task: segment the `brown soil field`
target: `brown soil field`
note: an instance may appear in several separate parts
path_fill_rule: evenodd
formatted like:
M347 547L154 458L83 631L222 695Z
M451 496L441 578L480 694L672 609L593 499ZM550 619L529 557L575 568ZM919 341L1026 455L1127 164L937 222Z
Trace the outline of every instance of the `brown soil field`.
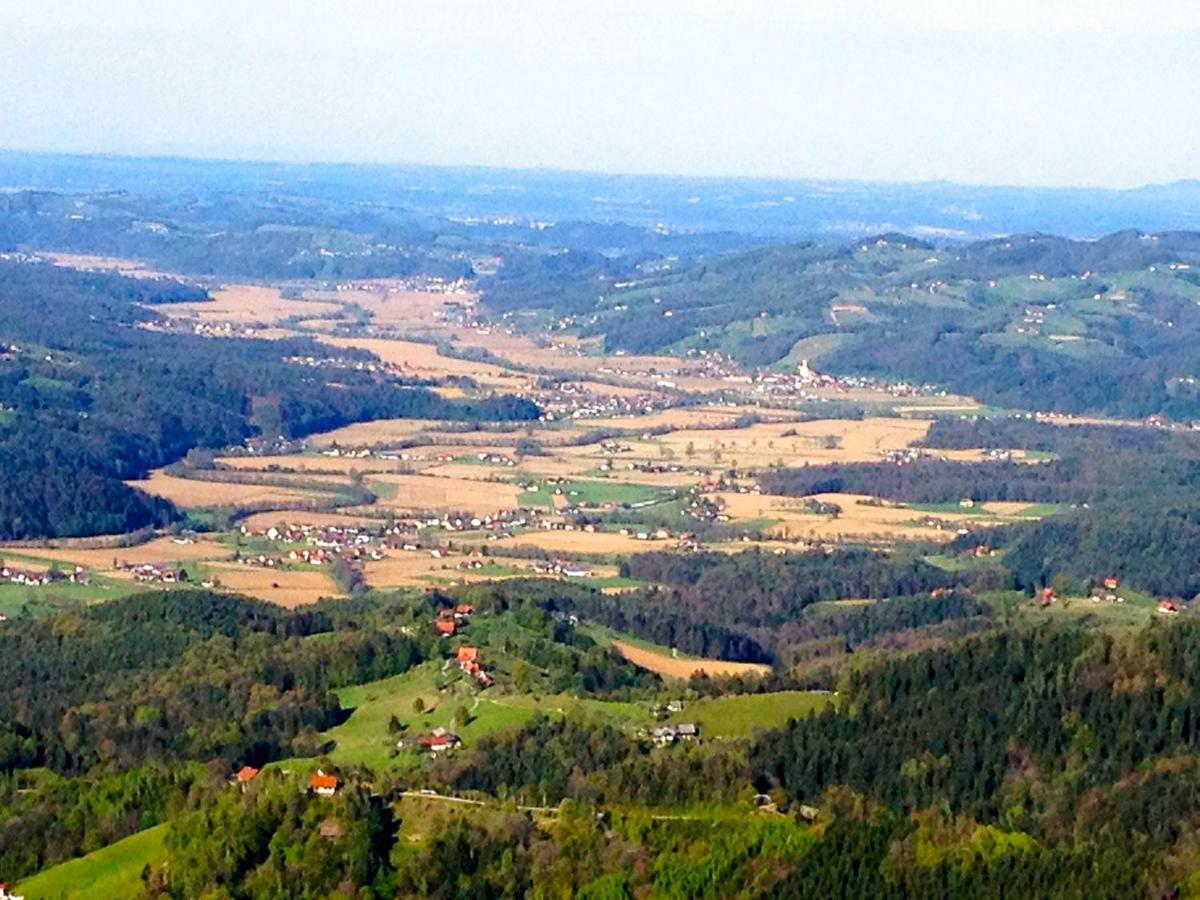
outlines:
M380 489L379 507L408 510L462 510L477 514L489 514L518 506L519 489L515 484L490 482L460 478L443 478L434 476L385 474L368 477L367 484L374 489L377 485L390 486Z
M213 300L207 302L164 304L157 308L165 315L172 318L194 318L207 322L230 322L245 325L254 323L265 324L275 324L293 315L326 315L337 310L329 304L302 300L291 300L284 298L278 289L254 285L232 284L210 291Z
M97 570L112 569L114 559L120 563L134 564L224 559L231 555L231 550L202 535L191 543L177 544L171 537L159 537L138 546L90 549L78 548L13 548L14 553L38 558L58 560ZM4 548L0 547L0 557Z
M127 482L131 486L166 498L182 507L205 507L312 499L319 495L297 489L272 486L203 481L181 478L156 471L146 479Z
M341 596L339 589L327 572L316 570L291 571L287 570L271 570L234 563L217 563L210 566L210 571L224 589L230 590L290 608L315 602L321 598Z
M766 675L771 671L769 666L758 664L733 662L710 659L683 659L645 649L619 640L614 640L611 645L630 662L637 666L664 676L681 679L687 679L702 671L714 677L740 675Z

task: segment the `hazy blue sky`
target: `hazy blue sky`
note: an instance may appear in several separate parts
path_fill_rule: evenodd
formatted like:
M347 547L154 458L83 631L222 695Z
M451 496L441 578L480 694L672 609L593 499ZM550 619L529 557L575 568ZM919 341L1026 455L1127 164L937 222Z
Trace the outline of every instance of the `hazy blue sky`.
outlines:
M906 180L944 179L980 183L1128 185L1200 177L1200 118L1194 110L1200 79L1200 2L1038 0L854 0L705 2L701 0L423 0L238 0L39 2L0 0L0 147L269 159L453 163L630 171Z

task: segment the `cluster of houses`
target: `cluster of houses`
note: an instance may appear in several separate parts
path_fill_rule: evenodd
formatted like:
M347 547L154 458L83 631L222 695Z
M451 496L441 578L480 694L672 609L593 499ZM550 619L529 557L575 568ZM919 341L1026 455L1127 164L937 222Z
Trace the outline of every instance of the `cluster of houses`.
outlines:
M891 383L878 381L870 377L838 376L815 372L807 360L802 360L794 373L762 372L754 374L741 374L729 369L720 377L727 383L747 385L754 394L767 397L816 401L823 401L827 398L813 392L818 389L839 391L858 390L884 391L892 397L910 398L946 395L944 391L932 385L916 385L905 382Z
M462 645L457 650L456 657L460 670L465 674L473 678L482 687L486 688L493 683L493 678L484 669L480 661L480 653L479 648L472 645Z
M547 575L559 575L578 578L590 577L592 573L590 569L584 566L557 557L547 560L535 560L532 565L533 570L538 574Z
M131 572L135 580L140 583L155 583L172 584L188 582L188 577L186 570L168 563L156 563L124 564L117 568Z
M15 584L30 586L39 586L62 582L85 584L90 583L90 573L82 567L76 566L70 571L62 571L54 569L38 570L24 569L9 565L0 565L0 580Z
M1094 603L1107 602L1121 604L1125 603L1126 598L1117 592L1122 584L1118 576L1108 575L1099 580L1098 585L1092 589L1090 598ZM1181 601L1170 599L1163 599L1156 605L1156 612L1161 615L1168 616L1175 616L1182 612L1184 607ZM1035 594L1035 603L1043 608L1053 605L1058 599L1057 591L1052 587L1044 587Z
M539 392L538 401L544 411L543 418L547 421L570 419L606 418L644 414L670 405L670 398L660 391L654 390L641 391L635 394L596 391L582 384L564 382Z
M474 605L462 603L452 608L442 608L434 622L434 629L442 637L452 637L457 634L459 630L469 624L470 617L474 612Z
M1100 580L1100 584L1092 590L1091 598L1093 602L1102 602L1124 603L1126 598L1116 593L1120 585L1120 580L1117 576L1109 575Z
M670 531L664 528L639 530L640 529L620 528L619 533L624 536L631 536L640 541L659 541L668 540L672 537Z
M326 773L323 769L319 769L309 777L309 793L318 796L334 796L341 785L341 780L336 774ZM243 790L261 774L261 769L250 765L244 765L232 775L230 782L238 786Z
M300 550L292 550L285 556L269 556L265 554L260 554L240 557L239 561L246 565L265 568L279 568L291 563L306 563L312 565L326 565L331 563L337 555L323 548L307 548Z
M664 746L682 742L694 742L700 739L700 727L694 723L686 722L684 723L672 724L657 726L651 729L650 736L654 743L659 746Z

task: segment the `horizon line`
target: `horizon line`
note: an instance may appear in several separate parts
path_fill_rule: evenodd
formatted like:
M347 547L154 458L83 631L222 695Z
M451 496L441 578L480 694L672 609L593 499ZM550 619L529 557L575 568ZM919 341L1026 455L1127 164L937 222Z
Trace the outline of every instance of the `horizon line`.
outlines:
M172 162L198 165L211 164L294 167L344 167L348 168L462 170L505 173L573 175L578 176L711 182L803 183L814 184L881 185L914 187L942 185L971 189L1123 193L1200 184L1200 176L1161 182L1145 182L1125 187L1084 184L1063 185L1001 182L965 182L949 178L899 179L765 175L694 174L653 171L619 171L539 165L529 166L505 166L480 163L439 163L408 161L302 160L281 158L192 155L181 153L136 153L96 150L61 150L0 146L0 156L64 157L82 160L93 159Z

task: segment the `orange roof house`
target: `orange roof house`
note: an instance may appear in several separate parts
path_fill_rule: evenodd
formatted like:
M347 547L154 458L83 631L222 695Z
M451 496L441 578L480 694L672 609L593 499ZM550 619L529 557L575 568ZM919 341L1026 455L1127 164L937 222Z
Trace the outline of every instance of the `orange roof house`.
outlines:
M247 765L240 768L237 772L235 778L240 783L245 783L251 781L260 773L260 769Z
M444 636L453 636L456 632L456 626L454 622L449 620L442 620L440 619L434 622L434 626L438 633Z
M460 663L467 662L478 662L479 656L479 648L471 645L463 645L458 648L457 653L457 659Z
M339 778L335 775L327 774L322 770L319 770L310 777L310 788L314 793L324 796L331 796L335 794L340 784Z

